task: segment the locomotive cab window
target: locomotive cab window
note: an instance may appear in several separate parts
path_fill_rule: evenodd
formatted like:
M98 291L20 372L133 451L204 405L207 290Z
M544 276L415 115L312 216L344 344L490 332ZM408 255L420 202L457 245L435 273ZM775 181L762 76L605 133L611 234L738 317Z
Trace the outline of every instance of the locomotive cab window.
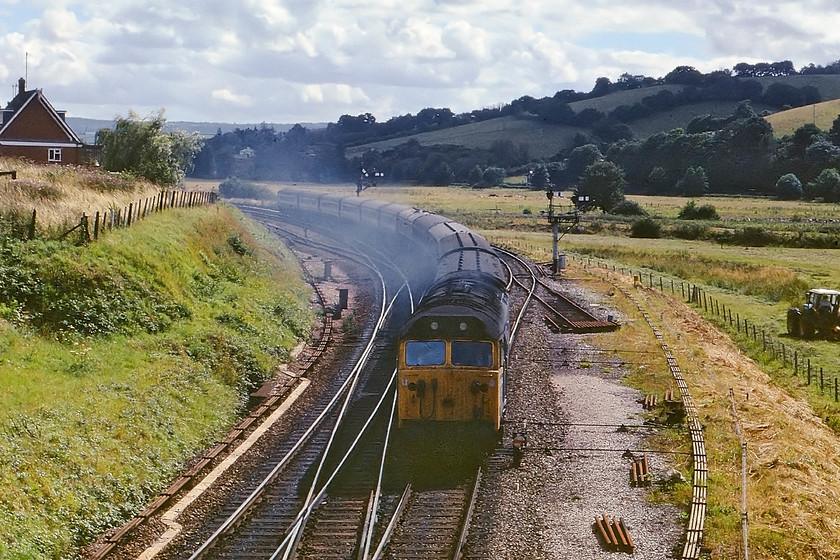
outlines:
M460 366L472 366L489 367L493 365L493 348L492 343L481 341L453 341L451 344L451 360L453 365Z
M420 366L443 365L446 359L445 344L444 340L435 340L431 341L410 341L405 343L405 362L407 366Z

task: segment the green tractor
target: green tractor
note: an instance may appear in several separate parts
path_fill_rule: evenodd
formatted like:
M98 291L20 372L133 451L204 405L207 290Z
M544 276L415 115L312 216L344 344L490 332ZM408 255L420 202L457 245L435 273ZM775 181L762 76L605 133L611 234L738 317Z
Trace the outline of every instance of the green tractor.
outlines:
M840 338L840 291L820 288L809 290L806 295L806 302L799 308L790 308L787 313L787 328L789 335L796 337L813 338L816 334L824 338Z

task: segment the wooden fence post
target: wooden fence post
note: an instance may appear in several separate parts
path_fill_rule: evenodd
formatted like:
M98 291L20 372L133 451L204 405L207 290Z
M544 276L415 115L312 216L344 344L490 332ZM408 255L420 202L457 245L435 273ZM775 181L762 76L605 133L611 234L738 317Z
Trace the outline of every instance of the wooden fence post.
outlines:
M90 243L91 239L89 227L89 220L87 215L83 213L81 221L82 229L83 243Z
M28 232L28 239L34 239L35 235L36 228L36 224L37 210L33 208L32 217L29 225Z

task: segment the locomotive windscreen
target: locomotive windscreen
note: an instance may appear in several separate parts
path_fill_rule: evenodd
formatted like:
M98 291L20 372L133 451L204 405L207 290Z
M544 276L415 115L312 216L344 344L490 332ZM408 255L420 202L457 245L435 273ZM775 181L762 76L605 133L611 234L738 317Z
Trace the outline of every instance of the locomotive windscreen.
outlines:
M452 341L451 346L451 360L453 365L460 366L467 366L490 367L493 365L493 348L492 343L485 341Z
M405 361L407 366L422 366L443 365L445 362L445 342L442 340L434 340L430 341L410 341L405 344Z

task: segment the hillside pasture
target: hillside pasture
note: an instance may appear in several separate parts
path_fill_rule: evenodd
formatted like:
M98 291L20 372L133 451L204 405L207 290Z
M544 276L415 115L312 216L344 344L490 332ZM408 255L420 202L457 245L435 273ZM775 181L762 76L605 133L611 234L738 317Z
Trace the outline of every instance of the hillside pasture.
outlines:
M501 141L512 141L516 146L523 145L527 146L529 155L533 158L549 158L571 143L576 134L587 132L583 128L551 124L540 120L510 116L495 119L377 142L346 148L346 157L358 156L371 149L384 151L405 143L410 140L416 140L422 145L457 145L472 149L490 149L494 143Z
M827 131L831 129L834 121L840 114L840 99L834 99L829 101L783 111L764 117L772 125L775 137L780 137L794 133L797 129L806 124L814 124L822 130Z
M384 151L413 139L424 145L457 145L469 148L489 148L495 141L508 140L517 145L527 145L531 158L549 158L561 150L570 148L578 134L591 135L590 129L548 123L525 116L507 116L485 121L350 147L346 151L347 157L357 156L371 149ZM656 133L669 131L675 128L684 128L697 116L727 117L733 114L739 101L710 101L684 105L652 114L642 119L629 123L635 140L643 140ZM622 105L629 106L639 103L645 98L664 91L680 92L685 86L671 84L616 92L603 96L569 103L570 108L577 113L587 109L594 109L607 115ZM777 83L798 88L812 86L818 89L823 100L840 99L840 75L796 75L789 76L753 78L765 87ZM777 124L771 120L777 135L782 135L811 120L811 106L793 110L799 112L794 120L799 125ZM759 114L772 114L778 109L759 103L753 103L753 109ZM832 123L821 120L820 128L827 130ZM828 104L824 110L833 111Z

